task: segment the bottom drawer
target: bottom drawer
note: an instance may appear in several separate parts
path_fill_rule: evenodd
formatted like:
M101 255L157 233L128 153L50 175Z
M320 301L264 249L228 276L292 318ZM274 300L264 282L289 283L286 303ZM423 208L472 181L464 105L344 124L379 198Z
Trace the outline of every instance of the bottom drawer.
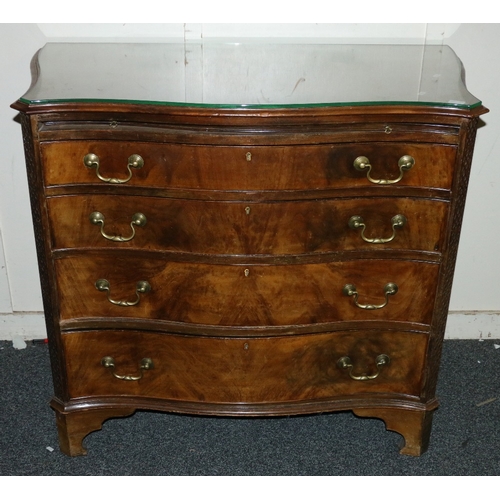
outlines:
M142 396L170 400L211 403L261 403L307 401L363 393L393 393L419 396L421 388L428 336L424 334L381 331L363 331L343 333L328 333L261 338L214 338L134 331L91 331L66 333L62 335L71 398L90 396Z

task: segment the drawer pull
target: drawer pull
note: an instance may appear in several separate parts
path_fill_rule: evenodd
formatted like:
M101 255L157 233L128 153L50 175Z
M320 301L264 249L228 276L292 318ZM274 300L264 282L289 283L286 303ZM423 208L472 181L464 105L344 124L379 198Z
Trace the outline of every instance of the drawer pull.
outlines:
M151 288L150 284L146 281L141 281L137 282L136 289L136 300L132 301L118 301L110 298L110 284L108 280L104 279L100 279L95 282L95 286L98 291L107 293L107 298L109 302L115 305L122 306L133 306L138 304L140 300L140 294L150 292Z
M116 242L125 242L129 241L133 239L135 235L135 227L133 226L143 227L147 222L145 215L141 213L137 213L133 215L130 225L132 229L132 233L129 237L119 236L115 236L109 235L104 232L104 225L105 219L102 213L98 212L92 212L89 217L91 223L95 225L101 225L100 231L103 237L108 240Z
M347 369L349 374L350 378L357 381L361 381L372 380L378 377L381 371L381 368L390 364L390 359L388 355L384 354L379 354L375 360L375 362L377 369L376 373L371 375L363 374L359 375L355 375L352 373L354 368L351 359L347 356L341 357L337 362L337 366L342 369Z
M139 367L140 371L140 375L135 376L133 375L119 375L114 371L115 367L114 359L110 356L105 356L107 357L102 358L101 363L105 368L109 368L113 376L118 379L128 381L135 381L139 380L143 377L144 371L149 370L154 368L153 362L151 358L144 358L142 359Z
M144 165L144 160L140 155L136 154L131 155L128 159L127 169L129 174L127 178L122 179L114 178L107 178L102 176L99 171L100 167L100 161L98 156L92 153L88 153L84 158L83 162L87 168L95 168L97 176L101 181L113 184L120 184L128 182L132 177L132 168L137 169L141 169Z
M398 164L400 174L398 178L393 180L383 179L373 179L370 174L372 166L369 159L364 156L360 156L355 159L353 165L356 170L361 171L367 171L367 177L369 181L375 184L385 185L398 183L403 177L405 171L409 170L414 166L415 162L414 158L408 155L404 155L399 159Z
M375 244L386 243L391 242L395 237L397 228L403 228L407 221L406 217L402 214L398 214L391 218L392 228L392 235L388 238L368 238L364 235L366 228L363 218L360 216L353 216L349 219L348 224L349 227L356 230L362 227L361 235L362 239L366 242Z
M345 296L352 297L354 298L354 304L358 307L362 309L369 310L374 310L384 308L388 303L390 295L395 295L398 291L398 286L394 283L387 283L384 287L385 301L383 304L377 305L364 305L358 303L358 293L356 287L352 284L347 284L344 286L342 291Z

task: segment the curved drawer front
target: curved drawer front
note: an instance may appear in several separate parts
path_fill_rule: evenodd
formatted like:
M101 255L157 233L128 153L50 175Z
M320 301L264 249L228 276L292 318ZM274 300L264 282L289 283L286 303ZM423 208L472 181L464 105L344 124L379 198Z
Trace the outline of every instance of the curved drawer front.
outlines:
M313 324L353 320L377 320L406 321L430 324L439 264L391 260L358 260L317 264L288 265L213 265L205 263L173 262L157 259L145 259L107 254L60 258L55 261L59 290L61 319L84 318L138 318L210 325L241 326ZM347 284L354 286L359 294L346 294L345 288ZM385 288L392 283L398 286L397 294ZM362 308L367 305L378 306L372 309Z
M348 250L378 250L397 249L431 251L442 251L443 228L447 218L448 203L444 202L406 198L354 199L334 199L313 201L261 203L217 202L129 196L90 196L63 196L48 199L53 248L103 247L108 248L136 248L161 251L215 254L296 254Z
M137 331L97 331L63 334L63 340L70 396L74 398L90 396L137 396L203 403L262 403L306 401L367 393L388 393L418 396L421 389L428 336L424 334L373 331L270 338L239 338L233 339L146 333ZM345 367L346 356L351 362L352 367Z
M45 182L48 186L70 184L109 184L110 180L118 181L117 188L125 186L217 190L311 190L370 186L379 190L388 187L374 184L368 180L367 170L356 170L353 165L357 157L367 157L371 166L369 174L372 179L394 181L403 174L398 186L414 186L450 189L457 147L443 145L392 143L360 143L346 145L234 146L215 146L145 143L126 143L99 141L44 142L41 146ZM411 156L415 163L410 170L402 172L398 163L404 156ZM139 167L130 158L137 154L143 159L143 165ZM85 164L84 159L88 154L95 155L94 160Z

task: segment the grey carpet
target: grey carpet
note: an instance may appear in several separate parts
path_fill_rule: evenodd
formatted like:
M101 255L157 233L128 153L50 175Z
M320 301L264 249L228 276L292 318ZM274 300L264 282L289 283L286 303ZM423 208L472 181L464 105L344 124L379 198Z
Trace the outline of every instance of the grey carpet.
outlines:
M132 417L108 420L101 430L91 434L84 440L89 452L85 457L68 458L59 451L54 413L48 405L52 389L47 345L30 345L24 350L15 350L10 342L0 342L0 476L166 475L279 476L408 475L448 476L465 475L498 475L500 471L500 349L494 348L500 341L445 341L438 391L441 406L435 413L430 447L427 453L418 458L402 456L398 453L399 435L385 430L384 422L376 419L361 419L348 412L298 417L243 419L183 416L150 412L138 412Z

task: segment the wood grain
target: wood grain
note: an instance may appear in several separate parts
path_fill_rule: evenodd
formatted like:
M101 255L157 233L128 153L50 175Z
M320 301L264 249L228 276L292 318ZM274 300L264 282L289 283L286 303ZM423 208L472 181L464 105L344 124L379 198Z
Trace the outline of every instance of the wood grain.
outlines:
M380 331L359 331L290 337L229 339L157 334L135 331L95 331L66 333L62 335L72 398L88 396L128 395L208 403L245 403L298 402L352 395L391 393L418 396L421 388L428 335ZM391 359L390 365L383 367L375 380L353 381L346 371L336 366L337 360L343 356L350 356L355 366L355 374L376 374L375 359L380 354L387 354ZM105 356L113 356L117 375L138 375L141 358L148 357L153 360L154 368L144 372L142 379L135 381L118 380L100 361Z
M179 262L154 259L143 260L122 255L88 254L57 259L55 263L57 276L61 320L86 317L167 319L180 322L215 325L255 326L290 325L363 320L406 321L429 324L432 316L436 280L439 268L437 264L389 260L350 261L299 265L214 265L206 263ZM100 278L110 282L110 297L114 300L134 301L136 283L144 279L151 284L151 292L142 295L138 305L130 307L122 307L109 303L105 293L96 290L95 283ZM380 304L384 302L384 286L390 282L397 283L399 292L389 298L388 306L378 310L364 310L355 306L352 298L343 295L342 288L349 283L357 286L360 304Z
M54 197L47 200L50 222L52 248L57 249L95 247L120 249L127 248L162 251L223 255L287 255L356 250L384 251L403 250L443 252L443 229L447 220L448 202L408 198L361 198L259 203L237 202L216 202L152 197L83 195ZM104 232L109 235L131 236L132 232L130 225L133 215L139 211L147 217L147 225L136 229L136 235L130 242L114 242L102 237L99 226L91 224L88 216L96 210L105 216ZM393 234L391 219L398 214L404 215L408 221L402 229L397 229L394 241L382 244L371 244L362 240L360 230L349 229L348 220L355 215L361 216L366 224L365 237L370 238L388 238Z
M353 167L354 160L359 156L367 156L373 164L372 177L394 179L399 176L398 159L404 155L412 155L416 161L414 167L405 174L398 186L450 188L456 152L456 146L412 143L373 143L317 145L269 146L218 146L144 143L140 142L76 141L41 143L41 155L43 160L45 185L49 186L61 184L106 184L97 178L95 169L86 168L82 160L87 153L94 153L100 158L102 176L121 178L127 177L127 161L130 155L139 154L144 160L144 167L133 171L133 175L127 186L175 187L181 189L236 190L319 190L334 187L340 188L369 186L383 191L387 186L370 185L365 173L356 171ZM247 161L246 154L251 152L251 161ZM118 185L116 193L120 192Z
M84 454L82 439L108 418L128 415L139 409L236 416L288 415L353 409L358 415L380 418L406 438L403 453L418 455L428 446L440 355L478 117L488 110L480 106L471 110L424 106L359 106L280 109L218 109L114 103L80 103L28 104L19 102L12 106L21 111L30 189L55 390L51 405L56 411L61 449L68 455ZM139 210L149 219L131 242L118 244L105 240L87 218L95 210L106 216L106 230L113 234L130 231L130 217ZM83 158L89 152L99 155L104 176L124 178L128 156L140 153L146 164L124 185L111 185L98 180L95 170L84 167ZM409 221L390 244L373 246L346 225L352 214L365 218L367 237L383 237L390 232L390 218L401 212ZM416 164L396 185L377 186L352 167L355 157L368 156L374 178L394 179L399 173L397 162L402 155L413 155ZM395 281L400 290L382 310L360 310L341 290L347 282L357 286L360 304L381 304L384 284ZM134 300L137 280L148 280L152 288L133 308L113 305L94 286L98 278L109 279L112 299ZM350 356L354 374L374 374L377 355L386 354L392 360L373 381L355 381L336 363L341 356ZM103 356L114 356L117 374L138 375L141 358L152 357L155 366L138 381L119 380L100 363Z

